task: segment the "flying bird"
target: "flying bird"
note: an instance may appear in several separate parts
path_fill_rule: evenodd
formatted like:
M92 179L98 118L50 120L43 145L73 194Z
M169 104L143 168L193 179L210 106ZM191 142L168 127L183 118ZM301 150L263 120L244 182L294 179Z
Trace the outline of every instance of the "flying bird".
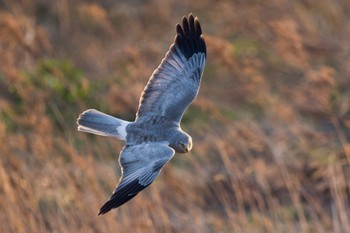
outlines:
M206 46L198 18L191 15L182 18L182 25L176 24L176 35L173 43L158 67L151 76L141 96L135 122L130 122L114 117L93 109L87 110L80 114L77 122L79 131L105 136L113 137L125 141L125 145L120 154L119 159L122 175L111 197L100 209L98 215L104 214L114 208L121 206L151 184L159 174L163 166L174 156L175 152L186 153L192 149L192 138L180 128L180 123L184 112L197 96L206 59Z

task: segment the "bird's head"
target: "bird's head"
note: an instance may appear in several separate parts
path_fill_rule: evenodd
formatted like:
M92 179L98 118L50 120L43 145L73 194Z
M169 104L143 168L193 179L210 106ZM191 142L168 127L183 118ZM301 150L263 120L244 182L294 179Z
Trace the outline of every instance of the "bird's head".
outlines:
M192 150L192 145L193 145L191 136L184 132L180 129L175 129L177 130L173 131L172 135L169 142L169 146L173 148L177 153L187 153Z
M179 148L181 148L180 151L177 152L183 153L187 153L191 151L193 144L192 145L192 140L193 139L189 138L190 140L187 142L181 142L180 140L179 144Z
M188 136L185 132L178 142L177 148L174 149L179 153L187 153L191 151L193 145L192 140L192 139L189 135Z

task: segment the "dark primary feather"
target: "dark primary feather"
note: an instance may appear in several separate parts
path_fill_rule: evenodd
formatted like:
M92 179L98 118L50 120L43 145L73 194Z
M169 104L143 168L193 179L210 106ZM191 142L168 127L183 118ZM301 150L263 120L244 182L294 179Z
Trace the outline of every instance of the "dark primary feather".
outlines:
M115 191L111 197L100 209L98 215L102 215L106 213L112 209L112 208L116 208L122 205L134 197L141 191L147 187L148 185L146 186L140 185L138 180L133 180L133 181L129 183L121 189Z
M137 114L137 118L147 115L158 115L165 116L179 123L184 112L197 95L199 88L201 76L204 69L206 56L206 47L199 20L191 14L187 18L183 16L182 25L176 25L176 30L177 34L174 42L159 66L152 75L141 96L139 108Z
M202 35L202 32L200 24L198 18L193 18L192 14L190 14L189 19L188 21L186 17L183 17L183 23L182 21L183 27L179 24L176 25L177 36L175 38L175 44L178 45L182 53L185 55L186 59L188 59L195 53L196 53L200 52L205 54L206 56L206 45Z

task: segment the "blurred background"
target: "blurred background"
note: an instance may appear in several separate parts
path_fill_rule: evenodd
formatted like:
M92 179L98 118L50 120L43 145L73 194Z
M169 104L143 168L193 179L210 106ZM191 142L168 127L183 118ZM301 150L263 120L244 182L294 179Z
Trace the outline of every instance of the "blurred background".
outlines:
M267 1L249 0L193 0L189 1L135 0L122 1L102 0L1 0L0 6L0 232L265 232L350 232L350 0L271 0ZM88 108L94 108L130 121L134 120L140 95L151 74L164 56L175 36L175 24L190 12L199 17L207 44L208 56L199 96L186 113L181 127L193 137L195 147L190 154L175 156L152 185L122 207L103 216L96 216L99 207L108 199L120 176L120 170L117 160L123 144L117 140L77 132L75 122L80 112Z

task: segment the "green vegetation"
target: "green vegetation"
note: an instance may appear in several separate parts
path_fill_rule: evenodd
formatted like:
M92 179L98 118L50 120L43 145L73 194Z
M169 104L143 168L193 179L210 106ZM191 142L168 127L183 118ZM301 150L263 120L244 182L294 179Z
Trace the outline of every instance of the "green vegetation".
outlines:
M62 61L51 59L47 60L39 61L38 67L35 73L27 74L31 85L33 85L40 89L48 89L48 91L53 93L57 95L61 98L63 102L73 103L79 101L86 101L88 96L91 89L87 80L83 78L82 72L74 67L70 62L66 61Z

